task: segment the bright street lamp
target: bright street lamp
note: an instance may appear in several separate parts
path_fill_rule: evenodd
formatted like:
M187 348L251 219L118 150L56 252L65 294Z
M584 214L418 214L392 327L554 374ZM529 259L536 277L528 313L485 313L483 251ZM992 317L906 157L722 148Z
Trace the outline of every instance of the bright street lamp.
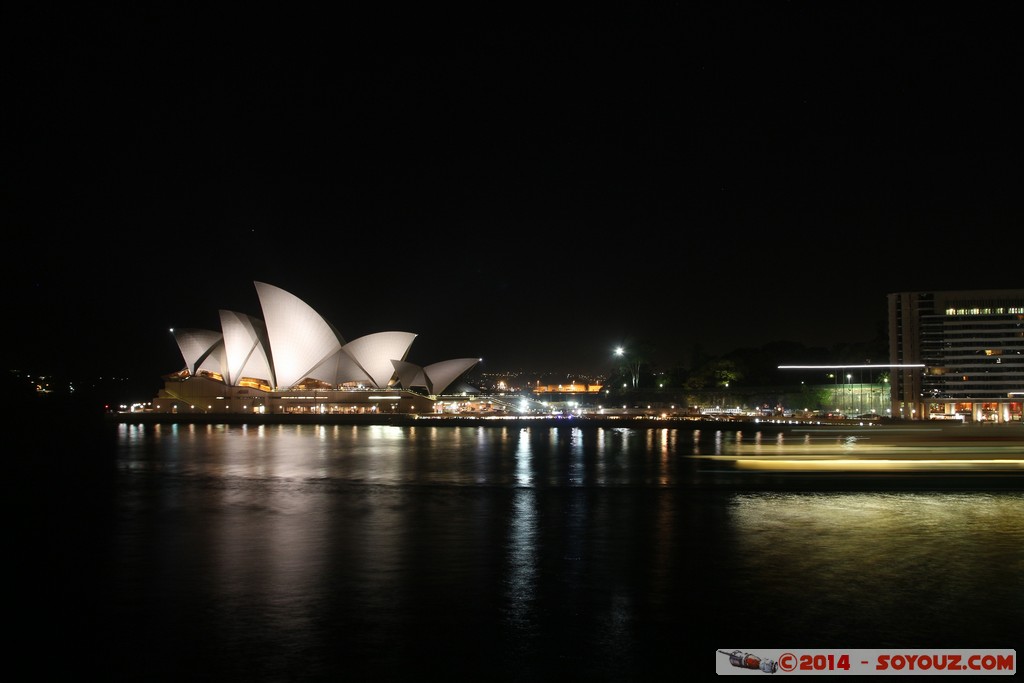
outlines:
M632 384L634 388L638 387L639 379L640 360L637 358L632 360L628 360L626 364L631 374ZM614 356L625 358L625 349L621 346L617 346L614 351Z

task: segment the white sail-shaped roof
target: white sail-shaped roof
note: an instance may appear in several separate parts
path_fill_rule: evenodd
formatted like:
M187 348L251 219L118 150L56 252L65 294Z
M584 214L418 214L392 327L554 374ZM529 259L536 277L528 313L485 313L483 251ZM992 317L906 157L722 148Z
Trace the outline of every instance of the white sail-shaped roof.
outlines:
M353 358L341 349L310 372L309 376L336 386L348 382L360 382L370 386L373 382L369 375L361 368L357 364Z
M224 379L227 384L237 386L243 377L256 378L266 380L274 387L275 379L268 354L269 344L266 327L263 321L248 315L221 309L220 316L226 355L226 371Z
M424 367L424 372L428 380L428 389L431 394L442 394L447 387L458 378L480 362L479 358L463 358L461 359L453 359L432 364Z
M480 361L474 358L454 359L426 366L410 363L405 360L417 335L409 332L391 331L366 335L348 343L335 328L307 304L285 290L262 282L254 282L265 319L227 310L220 310L221 332L190 328L173 331L189 373L195 376L204 370L219 375L227 385L239 386L244 378L267 380L277 391L292 388L308 377L336 387L348 383L356 383L375 389L387 389L393 382L407 390L413 387L425 387L430 394L440 394L459 377Z
M414 387L426 387L430 393L430 387L422 366L405 361L392 360L402 388L408 390Z
M215 331L189 328L189 329L174 329L173 333L188 370L190 374L195 375L201 370L211 371L223 375L224 369L222 365L223 355L222 334Z
M380 389L385 389L396 372L392 360L404 361L417 334L406 332L389 331L366 335L344 345L343 349L371 379L374 385Z
M223 377L227 362L225 348L222 340L213 347L210 353L202 362L198 367L198 371L205 371L215 373Z
M265 320L270 346L277 388L287 388L297 384L338 351L345 342L339 334L314 310L295 296L277 287L260 282L255 282Z

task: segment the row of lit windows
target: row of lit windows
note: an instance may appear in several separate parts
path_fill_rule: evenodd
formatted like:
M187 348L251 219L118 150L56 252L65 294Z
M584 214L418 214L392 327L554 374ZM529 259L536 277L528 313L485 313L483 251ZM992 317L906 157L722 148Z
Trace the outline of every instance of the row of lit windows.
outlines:
M1000 307L990 308L973 307L969 308L946 308L946 315L956 315L960 316L967 315L1024 315L1024 307Z

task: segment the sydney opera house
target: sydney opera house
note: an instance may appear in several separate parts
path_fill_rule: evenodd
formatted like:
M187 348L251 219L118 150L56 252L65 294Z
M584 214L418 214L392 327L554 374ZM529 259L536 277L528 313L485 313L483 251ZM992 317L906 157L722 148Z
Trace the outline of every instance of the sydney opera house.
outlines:
M417 334L397 331L378 332L349 341L311 307L287 291L259 281L255 283L264 319L228 310L219 310L221 330L188 329L172 330L185 364L180 371L164 376L164 387L152 404L152 412L171 413L300 414L435 413L445 409L444 393L480 362L477 358L459 358L421 366L405 360Z

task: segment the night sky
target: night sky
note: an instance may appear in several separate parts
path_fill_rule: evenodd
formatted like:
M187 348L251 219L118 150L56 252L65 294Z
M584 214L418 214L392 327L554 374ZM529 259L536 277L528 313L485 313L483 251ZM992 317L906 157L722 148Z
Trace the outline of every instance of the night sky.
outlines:
M418 333L407 360L423 364L461 357L483 357L485 370L525 369L608 372L614 345L647 342L665 367L686 362L695 344L712 355L784 339L821 347L875 338L886 317L886 293L912 290L1018 288L1024 284L1021 256L1022 69L1011 17L960 6L961 15L937 15L937 5L764 2L675 5L657 14L536 13L518 5L489 15L446 12L274 16L185 15L176 6L135 12L42 10L4 22L7 166L3 188L8 365L129 376L153 382L183 365L169 327L219 328L219 308L261 316L254 280L286 288L320 313L348 339L391 329Z

